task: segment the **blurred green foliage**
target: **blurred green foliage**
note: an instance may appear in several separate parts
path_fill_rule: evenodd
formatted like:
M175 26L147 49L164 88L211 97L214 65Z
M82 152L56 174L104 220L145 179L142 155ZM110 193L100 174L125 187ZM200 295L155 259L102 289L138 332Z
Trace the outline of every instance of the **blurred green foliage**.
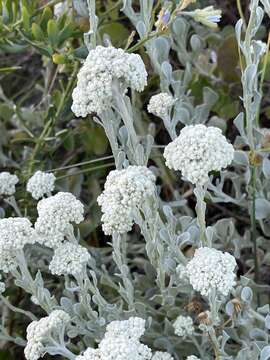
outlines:
M98 239L100 220L100 211L96 203L96 199L101 190L106 174L113 166L107 139L102 129L90 117L85 119L76 119L70 109L72 92L81 60L87 56L87 50L84 44L84 33L89 30L89 22L86 8L70 7L57 17L54 13L54 6L61 1L21 0L0 0L0 167L19 174L23 181L20 191L25 192L24 185L31 174L38 169L52 170L57 175L59 188L71 191L85 202L87 215L80 229L86 241L96 246L102 246L102 235ZM199 103L205 86L212 88L218 93L219 97L211 115L217 116L225 120L228 128L241 108L241 89L239 65L239 55L232 25L238 16L236 1L210 1L223 9L223 19L220 31L202 34L205 44L205 50L200 55L193 78L191 90L195 102ZM133 29L130 23L121 11L122 1L102 0L96 2L99 25L99 39L108 38L115 47L125 47ZM167 138L160 122L147 116L145 110L150 97L158 87L157 77L153 76L145 50L140 46L139 51L147 65L149 74L148 87L137 101L141 103L143 123L145 127L154 121L156 128L156 138L160 145L167 143ZM270 107L266 96L261 108L260 121L262 126L266 126L270 116ZM163 168L163 194L168 197L171 179ZM21 197L27 215L31 216L34 210L30 206L30 196L25 193ZM264 86L268 89L270 78L270 57L268 54ZM13 359L8 350L0 350L0 360L9 360ZM161 167L161 153L158 149L151 159ZM172 63L177 68L182 68L172 52ZM197 1L200 6L209 5L209 1ZM138 35L131 37L131 44L136 44ZM266 40L266 31L261 37ZM207 50L210 44L211 51Z

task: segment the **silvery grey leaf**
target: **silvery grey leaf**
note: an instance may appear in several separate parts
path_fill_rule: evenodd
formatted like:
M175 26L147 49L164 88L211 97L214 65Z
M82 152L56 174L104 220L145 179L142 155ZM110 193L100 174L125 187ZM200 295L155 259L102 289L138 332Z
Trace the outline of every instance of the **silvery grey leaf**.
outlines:
M264 176L268 179L270 178L270 160L267 158L265 158L263 159L262 168Z
M265 325L267 329L270 329L270 314L267 314L266 318L265 316Z
M268 345L269 346L265 346L261 351L260 356L260 360L269 360L270 358L270 346Z
M270 202L267 200L263 198L259 198L255 200L256 210L256 219L259 220L267 218L270 216Z
M246 287L243 288L241 292L241 299L245 302L249 303L251 302L253 297L253 293L251 289L251 288L246 286Z

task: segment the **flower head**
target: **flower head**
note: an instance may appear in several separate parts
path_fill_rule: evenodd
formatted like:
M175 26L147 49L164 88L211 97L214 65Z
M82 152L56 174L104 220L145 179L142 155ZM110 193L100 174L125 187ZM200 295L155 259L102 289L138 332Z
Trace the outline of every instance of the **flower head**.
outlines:
M145 328L145 320L135 317L128 320L118 321L114 321L107 326L104 337L98 346L98 349L87 349L83 355L76 356L76 360L150 360L152 356L152 353L150 348L140 342L139 338L143 335Z
M14 194L16 190L15 187L19 180L17 176L15 175L13 175L8 172L1 172L0 175L0 195L3 195L10 196Z
M134 340L123 335L120 335L116 337L105 336L99 345L100 355L101 359L108 360L150 360L152 355L151 350L149 347L141 343L137 340Z
M113 321L109 324L107 325L106 330L106 336L111 336L115 337L120 335L124 335L132 339L140 339L140 337L144 334L145 330L145 320L138 317L132 317L127 320L117 321Z
M82 272L87 263L90 258L90 255L87 249L79 245L67 242L65 242L56 249L54 253L53 257L50 263L49 268L52 274L59 275L68 275L70 274L74 276Z
M0 293L1 295L4 291L5 292L6 287L4 282L0 281ZM2 277L0 274L0 279L1 281Z
M99 349L96 349L88 348L83 354L76 357L75 360L102 360L101 358Z
M105 234L110 235L114 232L124 233L131 230L133 223L133 212L135 208L139 208L145 200L155 194L155 176L146 166L129 166L128 169L111 171L106 180L104 192L98 197L98 203L101 207L103 214L102 218L103 226L103 230Z
M219 171L223 168L227 167L232 161L234 156L234 151L233 146L229 144L219 128L213 127L207 127L201 124L199 125L191 125L184 127L181 131L179 136L173 141L167 145L164 152L164 156L166 160L166 165L170 168L176 170L180 170L185 178L194 184L205 184L208 180L208 174L212 171Z
M170 111L175 102L175 100L170 94L166 93L161 93L151 97L150 101L148 105L148 112L153 114L162 118L163 117L169 114Z
M46 350L46 346L50 339L51 338L56 338L58 333L60 333L70 321L70 316L65 312L61 310L54 310L49 316L42 318L38 321L32 321L27 328L27 344L24 350L25 358L28 360L37 360L45 354Z
M194 355L191 355L187 357L186 360L200 360L200 358L198 358L198 357Z
M35 233L31 223L27 218L11 217L9 218L5 218L0 220L0 247L4 247L7 250L18 250L22 249L28 243L35 243Z
M202 24L211 28L217 28L217 23L219 23L221 19L221 14L222 14L221 10L215 10L213 6L209 6L203 9L197 9L193 12L190 14L193 14L193 17L195 21L202 23Z
M5 272L9 272L17 267L16 260L16 252L23 249L26 244L33 244L36 240L35 232L29 220L25 218L12 217L10 218L5 218L0 220L0 269Z
M84 208L81 202L75 198L73 194L66 192L60 192L55 195L39 201L37 206L38 216L37 220L35 224L35 228L39 236L39 242L51 248L57 248L71 232L73 228L72 223L79 224L83 219Z
M195 251L194 257L189 261L186 267L186 273L193 288L205 296L209 295L213 290L219 295L227 296L235 284L235 272L236 262L234 257L228 253L224 253L213 248L201 247Z
M193 321L191 317L189 316L185 316L179 315L173 324L173 326L175 330L175 334L181 337L186 337L184 336L192 335L194 331Z
M173 359L172 355L167 352L164 352L158 351L154 353L151 360L173 360Z
M118 80L123 87L123 91L129 87L138 91L142 91L146 84L147 75L144 64L140 56L136 54L128 54L121 49L117 49L113 47L106 47L98 46L90 51L85 62L79 72L77 86L72 93L73 101L72 110L76 116L86 117L88 114L95 113L99 114L110 107L113 99L113 81Z
M27 184L27 188L26 186L27 191L31 193L32 197L37 200L41 198L45 195L49 196L54 189L55 185L55 183L54 185L56 179L54 175L50 173L40 172L42 171L38 171L28 180Z

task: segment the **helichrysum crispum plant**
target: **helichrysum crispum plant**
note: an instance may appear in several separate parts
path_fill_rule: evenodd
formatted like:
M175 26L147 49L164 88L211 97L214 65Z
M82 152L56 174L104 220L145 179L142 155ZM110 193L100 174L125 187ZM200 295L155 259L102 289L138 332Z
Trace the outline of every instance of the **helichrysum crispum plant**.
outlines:
M90 0L56 1L21 1L1 0L0 4L1 60L0 117L1 121L0 224L0 360L52 358L78 360L270 360L269 270L270 202L269 194L270 162L268 157L270 150L269 110L267 101L269 44L268 30L270 7L269 0L249 0L245 6L239 1L222 17L225 3L190 0L170 1L94 1ZM230 15L241 18L237 23L229 23Z

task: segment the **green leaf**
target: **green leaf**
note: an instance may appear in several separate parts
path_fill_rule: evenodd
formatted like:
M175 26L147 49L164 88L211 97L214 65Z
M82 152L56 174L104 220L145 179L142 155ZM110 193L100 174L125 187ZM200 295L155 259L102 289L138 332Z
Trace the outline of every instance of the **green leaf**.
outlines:
M2 4L2 16L3 22L4 24L8 24L10 22L11 18L11 10L8 5L8 2L6 2Z
M104 154L106 150L108 145L108 141L103 129L95 124L92 123L88 124L84 123L79 126L80 137L85 149L88 153L93 153L96 155L100 155Z
M48 37L49 41L53 47L56 47L58 43L58 33L59 33L56 21L52 20L49 20L47 25L47 29Z
M28 11L26 7L23 7L22 10L22 18L24 30L27 32L30 30L30 16Z
M100 30L101 38L102 38L104 34L108 34L110 37L114 46L119 46L123 45L123 44L129 36L129 32L126 27L119 23L110 23L112 24L105 25L100 28Z
M4 350L0 350L0 360L12 360L12 358L11 354L7 351Z
M45 37L43 32L41 28L38 24L34 23L32 25L32 32L33 36L36 40L40 41L44 40Z
M67 39L71 37L73 34L75 29L75 25L71 23L67 24L66 25L66 26L60 31L58 39L60 45ZM59 28L61 28L60 26Z
M239 75L237 72L238 64L239 60L238 47L236 39L234 35L229 37L223 42L218 51L218 61L217 69L218 73L222 75L223 79L227 81L228 82L238 82L239 80Z
M53 15L51 10L50 7L46 7L43 11L40 22L40 26L44 32L46 31L48 22L51 18L52 20Z

